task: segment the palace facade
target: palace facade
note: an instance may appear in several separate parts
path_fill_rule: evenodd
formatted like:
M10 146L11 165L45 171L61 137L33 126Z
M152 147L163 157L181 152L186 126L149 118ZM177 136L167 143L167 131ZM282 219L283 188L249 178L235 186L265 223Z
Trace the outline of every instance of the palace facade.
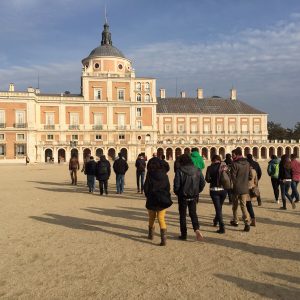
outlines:
M165 154L168 161L185 152L189 152L192 147L196 147L207 160L216 152L223 157L234 148L241 147L245 154L252 153L258 159L267 159L271 154L296 153L299 158L300 141L268 141L267 122L267 114L258 110L239 100L235 89L231 89L229 97L225 99L216 96L208 98L203 97L203 89L199 88L195 93L195 97L189 99L183 91L180 98L166 97L165 89L160 89L160 95L156 98L156 79L146 77L136 77L131 61L126 58L120 50L113 46L108 24L105 22L100 45L82 60L81 94L44 94L38 89L29 87L26 91L16 91L14 84L10 84L8 91L0 91L0 162L13 162L24 161L27 155L31 162L67 162L73 153L77 154L81 160L89 153L96 156L103 154L113 159L119 151L130 161L134 161L139 153L144 152L149 158L155 151L160 155Z

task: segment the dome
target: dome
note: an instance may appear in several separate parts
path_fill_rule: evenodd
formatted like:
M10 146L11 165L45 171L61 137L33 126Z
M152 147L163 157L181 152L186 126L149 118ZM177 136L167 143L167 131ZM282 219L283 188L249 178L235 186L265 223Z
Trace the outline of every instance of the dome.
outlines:
M125 58L124 54L119 50L115 47L109 44L104 44L106 45L101 45L98 47L92 50L89 56L89 57L102 56L112 56Z

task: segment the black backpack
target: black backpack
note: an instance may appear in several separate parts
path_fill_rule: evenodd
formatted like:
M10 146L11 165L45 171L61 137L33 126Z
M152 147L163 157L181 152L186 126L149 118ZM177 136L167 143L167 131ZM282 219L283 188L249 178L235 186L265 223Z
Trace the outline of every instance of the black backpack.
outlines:
M106 164L104 163L100 163L99 170L99 174L102 175L109 173L108 172L108 168Z
M190 175L185 173L185 176L183 176L184 179L182 183L182 193L185 199L191 199L199 196L199 180L198 175L196 172L192 175Z

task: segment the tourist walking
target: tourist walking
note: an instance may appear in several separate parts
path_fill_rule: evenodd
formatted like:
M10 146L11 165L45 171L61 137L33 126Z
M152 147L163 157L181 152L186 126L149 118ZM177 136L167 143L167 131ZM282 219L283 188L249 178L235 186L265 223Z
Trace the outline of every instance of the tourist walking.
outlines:
M143 193L144 187L144 180L145 176L146 164L144 157L142 154L139 154L139 155L135 163L136 171L136 177L137 189L137 193Z
M193 163L195 167L200 168L198 169L203 170L205 168L205 164L203 158L199 153L199 149L197 148L192 148L191 151L191 158Z
M178 198L178 204L180 219L180 229L181 235L178 237L183 240L187 239L186 212L188 208L194 232L198 241L204 239L200 231L200 227L197 214L196 207L198 201L199 195L202 191L205 185L205 181L202 172L199 168L195 167L189 154L182 154L179 159L180 166L177 170L175 174L174 183L174 187L173 189Z
M289 195L289 190L291 186L292 180L292 175L291 162L288 155L284 154L281 158L281 160L279 164L279 178L282 201L283 206L279 208L285 210L287 209L286 204L286 199L287 197L291 204L293 209L297 208L295 203L292 199L290 193Z
M230 172L230 171L232 163L232 157L230 153L227 153L225 157L224 163L225 162L228 168L229 174ZM226 190L228 196L229 204L232 204L233 200L232 202L233 194L233 189L231 188L227 189Z
M165 159L165 155L162 155L161 158L163 166L166 172L167 173L168 173L170 169L170 165L169 164Z
M72 185L77 185L77 172L80 168L80 165L77 157L74 153L70 159L69 164L69 169L72 182Z
M108 192L108 181L110 177L111 171L111 166L109 161L107 160L105 155L101 155L96 167L96 172L95 172L97 180L99 181L99 185L100 195L102 195L105 193L107 196Z
M297 188L300 180L300 161L297 160L297 158L296 154L291 154L291 161L292 179L291 187L292 189L292 193L291 195L292 201L295 197L295 202L299 202L299 193Z
M258 186L258 177L255 169L250 165L251 178L249 181L249 196L250 196L246 203L247 210L250 216L251 220L250 226L256 226L256 220L254 211L252 203L252 201L257 201L257 198L259 195L260 194Z
M279 187L280 183L278 178L279 176L279 166L280 160L276 155L272 155L271 158L271 159L268 163L267 173L271 178L271 182L275 199L275 202L279 204Z
M116 175L116 186L117 194L122 194L124 191L124 180L125 174L129 168L127 163L125 159L123 158L121 153L118 153L118 158L114 161L113 168Z
M248 153L250 154L247 154L247 159L250 165L256 172L258 181L258 183L260 179L262 175L262 173L261 168L258 162L253 160L253 158L252 154ZM261 195L257 196L257 200L258 206L260 206L262 205L261 196L259 196Z
M152 240L154 233L154 224L156 217L157 217L160 228L161 241L160 245L165 247L167 238L166 237L166 232L167 228L165 220L166 209L172 205L170 190L170 184L169 179L167 175L160 159L156 157L152 157L147 164L148 170L144 186L144 192L147 199L146 202L146 207L148 210L149 220L148 235L148 239Z
M227 167L224 162L221 163L221 159L219 155L213 155L211 165L207 169L205 178L206 182L211 183L209 188L210 192L210 196L213 202L215 209L215 216L212 224L216 227L219 223L219 228L216 232L221 234L225 233L225 227L223 219L222 211L222 207L227 194L227 192L221 184L220 176L221 168L222 170L221 164L224 164Z
M233 226L238 226L238 217L237 210L240 203L243 219L245 224L244 231L249 232L250 230L250 218L246 207L246 203L249 198L249 181L252 177L250 170L250 165L246 158L242 157L242 152L240 148L236 148L233 152L233 161L231 169L231 177L233 185L233 203L232 207L233 215L233 220L229 223Z
M89 159L90 160L86 162L85 167L84 173L87 177L87 182L89 190L89 193L94 193L95 189L95 182L96 168L97 164L95 161L93 156L90 156Z

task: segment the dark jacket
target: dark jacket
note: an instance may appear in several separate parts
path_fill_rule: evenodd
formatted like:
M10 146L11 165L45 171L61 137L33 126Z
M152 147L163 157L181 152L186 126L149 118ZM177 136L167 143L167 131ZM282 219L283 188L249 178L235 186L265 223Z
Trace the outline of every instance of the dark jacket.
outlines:
M231 177L233 185L233 193L237 195L248 194L249 192L249 182L252 178L252 174L250 170L250 165L246 158L241 157L234 161L233 161L231 169Z
M85 165L85 167L84 174L89 175L94 175L95 177L96 172L96 168L97 162L96 164L95 160L89 160Z
M145 172L146 168L146 163L144 159L138 158L135 163L136 171L137 173L141 173Z
M171 206L173 202L172 202L171 198L170 189L170 184L169 179L167 175L163 169L153 171L148 171L146 177L144 185L144 192L147 199L146 204L146 208L150 210L159 211L167 208Z
M173 189L175 194L177 195L179 199L198 199L199 195L202 191L205 185L205 181L201 170L193 165L188 165L184 166L180 166L177 170L175 174L174 183Z
M169 172L170 168L169 164L166 160L162 160L162 164L167 174Z
M108 180L111 174L111 166L109 161L101 157L99 161L97 162L96 171L96 177L98 181L104 181Z
M179 170L180 165L179 160L179 156L178 156L175 161L174 164L174 172L175 174L178 168Z
M117 174L125 175L125 173L126 173L128 169L128 165L126 161L122 158L119 158L115 160L113 166L114 172Z
M251 165L254 170L255 168L255 170L257 174L258 179L259 181L262 175L262 173L259 163L255 161L252 159L248 159L249 164Z
M290 160L284 160L286 161L281 160L279 164L279 174L278 179L282 181L285 179L292 179L292 173L291 164Z
M205 178L206 182L210 183L210 188L219 187L219 188L221 187L219 178L219 174L220 162L216 163L212 163L207 169Z

